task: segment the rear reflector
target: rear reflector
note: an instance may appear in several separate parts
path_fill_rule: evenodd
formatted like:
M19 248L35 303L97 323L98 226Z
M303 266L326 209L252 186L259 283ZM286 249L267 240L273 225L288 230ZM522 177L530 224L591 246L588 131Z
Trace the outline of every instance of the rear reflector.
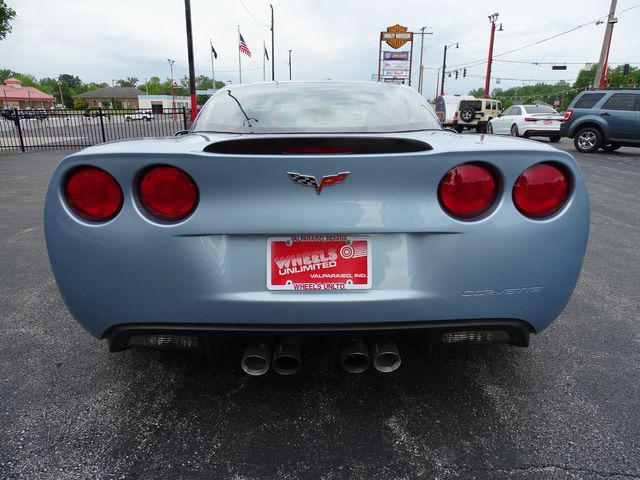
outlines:
M104 222L114 217L121 209L123 202L123 193L117 181L109 174L103 170L95 167L80 167L73 172L67 180L64 189L65 198L70 208L79 216L87 220L95 222Z
M488 210L494 203L497 193L496 181L491 171L483 166L474 164L463 164L455 167L448 172L441 181L438 190L438 195L441 205L450 215L462 219L471 219L480 215Z
M178 335L135 335L128 338L126 344L129 347L143 347L154 348L177 349L186 349L195 348L199 346L198 337L194 336Z
M518 178L513 189L513 200L518 210L526 216L533 218L541 218L549 216L559 210L565 203L569 193L569 180L562 169L550 164L537 164L524 171Z
M142 204L147 211L156 218L167 221L175 221L185 218L195 210L198 200L198 190L194 181L183 171L173 166L156 166L147 171L143 176L139 185L139 197Z
M469 344L490 343L494 343L498 342L507 343L511 341L511 336L508 332L500 330L478 330L476 331L457 331L444 333L441 337L441 342L444 344Z

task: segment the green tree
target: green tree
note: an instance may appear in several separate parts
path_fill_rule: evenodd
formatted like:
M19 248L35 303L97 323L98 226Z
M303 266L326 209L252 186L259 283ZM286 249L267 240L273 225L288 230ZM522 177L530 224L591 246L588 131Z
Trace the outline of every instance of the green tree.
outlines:
M2 40L12 31L12 27L11 23L14 19L17 13L10 7L6 4L4 0L0 0L0 40Z
M80 78L76 76L69 74L60 74L58 77L59 88L62 92L62 96L63 104L68 108L73 108L73 96L78 93L82 86L82 82Z
M82 85L82 80L77 76L72 75L68 74L60 74L58 77L58 81L64 85L71 89L76 89Z
M135 88L139 82L138 78L134 77L128 77L125 79L120 79L116 81L116 85L120 86L121 87L128 87Z

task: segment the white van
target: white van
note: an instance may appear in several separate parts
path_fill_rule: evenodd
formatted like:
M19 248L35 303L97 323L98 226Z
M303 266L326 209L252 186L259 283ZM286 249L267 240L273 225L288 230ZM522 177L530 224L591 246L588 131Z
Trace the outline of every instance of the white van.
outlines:
M475 100L475 97L467 95L442 95L437 97L436 101L435 110L437 116L444 127L451 127L453 124L454 117L458 109L459 104L461 100Z

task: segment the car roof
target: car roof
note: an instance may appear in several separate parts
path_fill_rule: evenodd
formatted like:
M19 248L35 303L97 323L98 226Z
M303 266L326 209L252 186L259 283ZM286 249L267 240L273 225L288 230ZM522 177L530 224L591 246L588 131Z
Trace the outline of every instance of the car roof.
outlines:
M580 93L582 94L595 93L633 93L640 94L640 88L613 88L609 89L599 89L586 90Z

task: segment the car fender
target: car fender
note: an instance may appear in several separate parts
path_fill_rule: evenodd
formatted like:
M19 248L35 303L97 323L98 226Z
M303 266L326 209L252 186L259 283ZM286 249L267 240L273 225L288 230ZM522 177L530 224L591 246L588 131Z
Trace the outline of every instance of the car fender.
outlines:
M593 125L599 128L602 132L604 138L609 138L609 127L606 121L605 121L600 117L596 115L586 115L577 119L570 127L567 136L573 138L578 130L588 125Z

